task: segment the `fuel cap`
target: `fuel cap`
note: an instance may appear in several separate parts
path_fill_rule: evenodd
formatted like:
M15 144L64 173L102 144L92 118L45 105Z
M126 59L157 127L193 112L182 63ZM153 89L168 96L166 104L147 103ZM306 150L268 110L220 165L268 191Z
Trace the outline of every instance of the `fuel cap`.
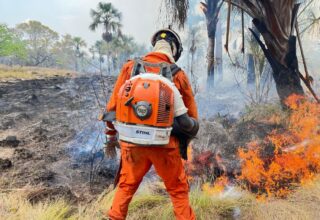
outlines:
M152 112L152 105L150 103L143 101L141 101L137 103L134 107L134 111L137 117L142 120L148 119L151 116Z

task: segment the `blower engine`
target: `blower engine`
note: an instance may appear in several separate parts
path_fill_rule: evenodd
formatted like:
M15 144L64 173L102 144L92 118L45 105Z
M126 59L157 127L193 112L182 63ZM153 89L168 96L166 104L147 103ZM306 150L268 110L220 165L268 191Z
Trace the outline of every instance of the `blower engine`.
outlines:
M180 93L171 81L164 77L164 76L152 73L142 73L126 81L126 82L121 88L118 94L115 128L119 133L119 139L123 141L140 145L165 145L169 143L170 136L174 119L175 92L179 93L177 98L181 98Z

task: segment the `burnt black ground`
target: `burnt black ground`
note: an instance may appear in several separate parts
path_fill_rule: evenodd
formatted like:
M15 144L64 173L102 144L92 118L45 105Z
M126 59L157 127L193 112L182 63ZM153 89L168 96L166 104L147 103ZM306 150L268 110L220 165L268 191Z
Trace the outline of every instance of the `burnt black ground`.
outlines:
M62 197L74 201L87 201L92 199L112 183L117 163L116 161L106 159L101 149L103 144L103 124L97 121L97 116L99 112L99 108L103 108L111 92L115 79L114 77L104 77L106 98L104 94L100 76L79 76L77 77L59 77L30 80L20 80L5 82L0 82L0 190L17 189L27 187L35 189L30 198L33 202L44 199ZM243 120L228 115L201 119L200 124L200 131L197 138L193 143L195 157L203 152L209 151L216 155L221 155L222 161L217 168L225 167L225 171L229 173L239 173L241 168L237 155L239 147L244 146L250 141L262 139L274 129L276 125L262 123L255 120ZM216 165L215 156L211 156L212 163ZM99 104L96 98L98 94Z
M90 176L91 164L79 161L71 152L81 151L84 157L92 158L91 153L88 149L82 150L81 141L70 149L70 144L82 132L88 130L87 135L91 135L90 131L95 128L98 123L96 118L100 108L105 104L105 98L102 91L101 76L78 76L76 77L58 77L29 80L20 80L0 82L0 158L1 162L0 171L0 186L2 190L22 188L27 186L35 189L41 187L52 191L63 188L81 200L88 199L102 191L112 182L113 172L102 168L96 171L94 181L89 182ZM104 77L105 89L107 96L111 93L115 78L111 77ZM93 91L93 86L99 97L100 107Z

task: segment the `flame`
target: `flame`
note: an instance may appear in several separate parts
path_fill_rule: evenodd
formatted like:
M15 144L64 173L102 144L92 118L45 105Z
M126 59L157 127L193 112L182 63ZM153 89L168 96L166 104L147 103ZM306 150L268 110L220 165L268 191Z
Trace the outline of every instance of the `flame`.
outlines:
M215 181L214 185L210 185L210 183L207 183L203 184L202 189L205 193L211 196L219 194L223 192L225 188L229 183L229 181L227 177L226 176L222 176L215 180Z
M191 162L193 159L193 151L192 147L193 147L191 143L190 143L188 148L187 149L188 162Z
M286 104L290 110L290 114L285 127L276 129L270 134L260 143L255 141L247 145L248 150L242 149L239 150L238 154L242 161L242 174L237 178L244 183L246 187L252 191L262 195L282 197L287 196L297 186L312 180L315 175L320 172L320 105L309 101L305 98L297 95L292 95L287 99ZM271 155L267 156L263 155L263 150L267 146L272 146L274 150ZM273 117L271 120L279 121L278 117Z
M195 179L194 178L191 173L192 173L192 170L194 170L194 166L192 162L193 160L193 151L192 147L193 149L192 143L190 143L187 149L187 154L188 160L186 161L182 159L182 162L184 166L186 173L188 181L191 182Z

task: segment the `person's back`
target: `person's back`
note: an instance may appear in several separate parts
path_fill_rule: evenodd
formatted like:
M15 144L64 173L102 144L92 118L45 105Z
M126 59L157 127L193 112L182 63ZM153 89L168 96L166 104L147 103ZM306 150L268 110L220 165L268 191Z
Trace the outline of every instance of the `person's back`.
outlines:
M174 131L171 134L170 139L168 144L158 146L152 145L146 146L131 142L126 139L120 140L121 152L121 167L117 191L111 208L107 215L111 219L125 219L127 214L129 204L144 176L153 165L158 175L162 178L173 203L175 215L177 219L195 219L195 216L189 204L188 194L189 188L180 153L182 149L187 147L188 143L188 139L194 137L198 129L198 125L196 120L198 116L196 105L188 78L184 72L174 64L179 58L182 51L182 47L180 39L174 31L166 29L156 33L152 40L155 51L138 60L133 60L128 62L124 65L116 83L113 93L107 107L107 112L117 111L117 102L119 105L119 91L126 81L130 79L137 70L137 62L142 63L145 72L157 74L162 70L155 64L165 63L170 64L170 70L173 77L173 82L181 94L184 106L179 109L185 109L185 111L181 110L180 114L175 114L175 122L172 126ZM106 153L112 156L115 156L115 146L117 145L116 130L111 122L107 122L107 138Z

